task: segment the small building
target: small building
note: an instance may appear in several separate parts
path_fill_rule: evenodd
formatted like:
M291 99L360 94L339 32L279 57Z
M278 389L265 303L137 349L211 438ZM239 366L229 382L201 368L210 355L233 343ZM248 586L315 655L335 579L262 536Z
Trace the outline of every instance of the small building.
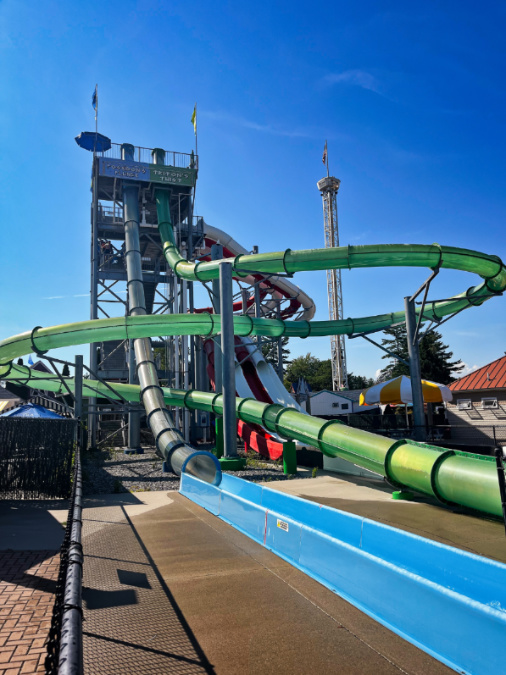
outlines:
M2 414L13 408L14 408L24 403L24 400L22 399L14 393L5 388L1 382L0 385L0 414Z
M453 401L446 404L447 419L452 428L452 440L471 445L506 445L506 355L453 382L449 387L453 395Z
M327 390L323 390L311 394L310 400L311 410L311 414L320 417L328 418L359 413L379 412L379 406L365 406L359 404L359 398L362 390L345 390L337 392Z

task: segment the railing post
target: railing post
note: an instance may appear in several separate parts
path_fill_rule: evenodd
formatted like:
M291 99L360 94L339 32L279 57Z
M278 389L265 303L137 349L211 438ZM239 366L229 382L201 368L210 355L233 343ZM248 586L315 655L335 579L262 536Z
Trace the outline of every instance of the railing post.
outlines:
M74 385L74 416L77 420L76 429L76 439L77 447L82 451L82 445L83 435L81 426L82 422L82 405L83 375L83 355L75 355L75 362Z
M504 456L502 447L496 447L495 450L496 463L498 476L498 481L501 500L503 514L503 518L505 527L505 534L506 532L506 486L504 466Z

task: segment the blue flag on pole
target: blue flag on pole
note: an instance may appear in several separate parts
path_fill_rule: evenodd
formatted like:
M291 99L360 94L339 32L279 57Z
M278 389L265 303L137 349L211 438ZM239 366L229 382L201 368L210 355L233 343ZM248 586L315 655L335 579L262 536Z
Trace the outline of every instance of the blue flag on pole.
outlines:
M98 104L98 85L96 85L95 89L92 96L92 106L96 111Z
M34 365L34 363L31 354L28 359L28 364L30 365Z

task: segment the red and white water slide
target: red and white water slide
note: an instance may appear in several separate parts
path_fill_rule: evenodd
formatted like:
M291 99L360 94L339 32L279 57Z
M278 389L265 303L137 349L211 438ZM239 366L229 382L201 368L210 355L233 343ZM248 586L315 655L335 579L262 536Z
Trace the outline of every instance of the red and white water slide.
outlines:
M273 367L264 358L256 343L249 337L235 337L236 348L235 352L236 366L235 376L237 396L254 398L265 403L274 403L293 408L301 412L305 412L287 391ZM280 319L311 320L315 312L314 302L306 293L286 278L274 275L253 274L240 278L243 282L252 286L259 282L262 313L272 312L277 306L279 302L283 302ZM238 421L238 434L244 441L246 447L272 459L278 459L283 453L283 441L265 430L261 426ZM217 228L204 223L205 245L202 251L201 259L209 258L212 244L222 244L224 258L250 253L228 234ZM212 340L207 340L204 345L209 361L208 374L214 388L214 344ZM255 315L254 297L252 294L247 301L247 314ZM243 302L234 303L234 311L239 313L243 312ZM199 310L195 312L214 312L211 307Z

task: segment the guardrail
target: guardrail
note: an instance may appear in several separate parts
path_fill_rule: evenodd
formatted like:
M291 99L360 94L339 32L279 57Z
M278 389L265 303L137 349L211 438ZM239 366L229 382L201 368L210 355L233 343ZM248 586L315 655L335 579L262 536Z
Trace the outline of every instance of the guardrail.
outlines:
M80 454L77 450L75 458L72 490L64 539L60 551L60 566L56 589L52 620L47 642L47 655L45 661L46 675L83 675L82 620L82 589L83 555L81 540L82 518L82 482Z
M191 153L185 153L166 150L165 153L165 164L180 168L187 168L189 167L198 169L198 156ZM134 146L134 161L146 163L152 163L152 149L139 146ZM112 143L110 149L101 153L96 153L100 156L115 159L121 159L121 144Z

